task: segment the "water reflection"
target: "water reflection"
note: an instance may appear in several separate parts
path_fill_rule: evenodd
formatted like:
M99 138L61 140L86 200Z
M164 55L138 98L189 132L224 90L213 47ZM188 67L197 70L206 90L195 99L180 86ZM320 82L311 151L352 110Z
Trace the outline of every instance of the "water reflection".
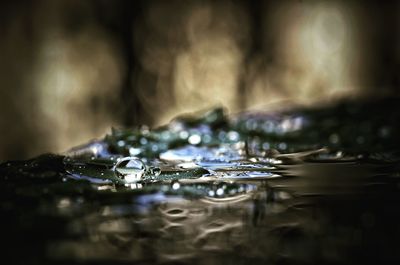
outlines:
M284 195L282 191L271 189L260 183L258 190L242 188L242 194L227 195L222 198L207 196L200 199L187 198L183 196L167 195L158 193L133 196L130 204L120 203L98 207L93 206L81 216L77 216L71 221L67 230L68 236L48 246L48 253L54 260L77 259L84 261L94 261L106 258L145 262L186 261L202 257L205 253L224 254L232 253L240 247L247 247L257 239L245 234L255 226L265 226L267 220L265 216L275 215L287 210L285 203L289 195ZM64 208L73 207L71 202L67 203L62 199L59 203ZM69 236L76 239L68 240ZM239 185L235 190L241 190Z
M382 123L393 132L398 132L396 114L384 121L369 122L370 126L356 126L352 120L335 127L331 121L341 117L327 115L323 110L308 116L306 110L302 114L308 122L284 133L260 130L263 118L286 124L289 118L300 114L249 115L241 113L240 118L228 119L221 108L199 117L180 117L167 126L151 130L145 127L129 130L115 130L100 143L93 143L70 150L67 156L45 155L26 161L12 161L0 165L0 209L4 214L5 225L0 228L12 249L22 249L29 254L19 258L26 265L32 257L38 264L57 263L79 264L130 263L148 264L177 263L204 264L258 264L262 263L283 264L356 264L387 263L386 257L398 261L397 242L399 234L398 204L400 183L398 141L393 135L364 134L365 144L354 140L367 127L373 132L382 127ZM360 151L360 147L372 142L380 143L368 148L368 152ZM192 135L200 135L201 143L188 141ZM341 141L331 141L332 127ZM136 157L131 157L131 147L140 150ZM134 174L132 182L122 178ZM248 119L258 126L246 126ZM343 119L351 112L344 108ZM209 135L209 141L203 142L205 135ZM182 131L187 132L182 139Z

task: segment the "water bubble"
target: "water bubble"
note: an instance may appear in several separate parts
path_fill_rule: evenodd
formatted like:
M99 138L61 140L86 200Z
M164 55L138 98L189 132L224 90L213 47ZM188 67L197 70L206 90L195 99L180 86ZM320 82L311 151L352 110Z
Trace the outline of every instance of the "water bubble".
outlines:
M126 158L119 159L115 166L114 165L113 169L117 176L124 180L128 183L134 183L140 181L143 177L145 173L145 166L143 162L138 158L134 157L124 157Z

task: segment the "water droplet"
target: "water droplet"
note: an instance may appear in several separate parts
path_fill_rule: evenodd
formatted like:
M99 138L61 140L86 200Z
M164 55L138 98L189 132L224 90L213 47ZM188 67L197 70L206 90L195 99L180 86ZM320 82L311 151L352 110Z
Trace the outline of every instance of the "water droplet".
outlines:
M129 153L132 157L133 156L137 155L141 153L141 149L139 148L130 147L129 149Z
M238 132L234 131L229 131L227 135L228 139L231 141L238 141L240 136Z
M151 146L151 150L154 152L157 152L159 148L157 144L155 144Z
M255 131L257 129L258 125L256 121L249 119L251 120L247 120L245 124L247 130L251 131Z
M357 143L359 144L363 144L365 142L365 138L362 136L358 136L356 139Z
M201 141L201 139L200 135L194 134L190 136L188 140L189 143L193 145L196 145L200 143Z
M274 131L275 127L274 123L271 121L265 121L263 125L262 124L263 130L267 133L272 133Z
M210 143L212 140L212 136L208 134L207 134L205 135L204 135L202 140L203 140L204 143Z
M279 143L278 148L281 150L285 150L287 148L287 144L283 142L281 143Z
M180 215L185 212L184 211L184 210L176 208L174 208L167 211L168 216L169 215Z
M231 189L230 191L229 189L229 194L232 195L236 194L237 192L237 190L235 189Z
M332 134L329 136L329 140L332 144L336 144L338 143L340 139L338 135L336 134Z
M264 142L262 145L263 150L269 150L270 148L270 144L268 142Z
M65 208L71 206L71 202L69 198L62 198L64 199L60 199L57 206L59 208Z
M343 156L343 152L341 151L337 151L336 154L336 158L342 158Z
M180 183L176 181L177 182L173 182L172 185L172 189L174 190L178 190L180 187Z
M130 189L134 189L132 190L137 189L142 189L143 188L142 184L138 183L133 183L128 185Z
M158 167L153 167L155 168L151 168L150 171L151 174L157 177L158 176L161 174L161 169Z
M196 163L192 162L184 162L177 165L179 166L179 167L183 169L189 169L196 168L199 166Z
M182 131L179 133L179 137L182 139L187 139L189 137L189 133L186 131Z
M379 133L380 137L385 138L389 136L390 134L390 128L386 127L382 127L379 131Z
M117 176L124 180L128 183L132 183L140 181L144 175L145 171L145 166L143 162L138 158L134 157L124 157L126 158L119 159L115 166L114 165L113 169Z
M171 137L171 135L169 131L165 131L161 133L161 139L164 141L168 141Z

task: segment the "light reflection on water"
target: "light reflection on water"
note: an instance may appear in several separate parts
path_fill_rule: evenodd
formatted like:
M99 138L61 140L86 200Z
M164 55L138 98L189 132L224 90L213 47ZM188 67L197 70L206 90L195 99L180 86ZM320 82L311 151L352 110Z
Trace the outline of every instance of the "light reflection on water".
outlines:
M0 166L0 208L5 214L3 233L11 249L20 249L27 254L18 258L27 263L108 264L166 264L317 264L365 264L400 261L397 242L400 234L398 203L400 199L398 139L372 134L361 144L355 140L359 132L351 120L335 130L340 140L331 142L332 131L323 131L320 126L313 127L311 117L307 123L292 127L287 124L291 119L279 116L245 115L242 123L235 119L230 125L219 109L197 120L177 119L166 127L153 130L114 131L102 141L96 142L74 149L66 156L46 155L27 161L8 162ZM283 123L294 130L282 135L274 130L269 134L260 125L271 116L277 129ZM396 133L395 118L385 125ZM368 153L358 151L367 143L377 143L370 146ZM201 141L189 142L190 135L199 135ZM321 118L317 123L328 126L332 121ZM139 149L137 156L131 158L131 148ZM126 181L125 174L137 177ZM351 138L346 146L346 134ZM376 129L383 127L376 121ZM182 139L182 130L188 133ZM203 142L206 133L209 142Z
M159 262L177 260L183 261L201 257L207 253L232 253L236 248L250 244L254 244L253 239L246 236L246 230L265 221L265 216L278 214L288 208L283 203L289 196L265 189L255 192L255 188L249 191L245 191L241 194L219 198L215 198L207 196L197 199L184 198L183 196L168 196L157 193L151 195L147 194L137 196L130 205L110 205L99 208L96 207L79 218L74 219L69 228L69 233L78 232L78 239L55 242L48 247L48 252L54 260L63 259L94 261L100 258L110 258L118 260L132 260L143 261L150 257L155 258L154 262ZM263 205L269 200L268 205ZM260 251L259 255L263 255Z
M275 177L244 174L236 179L225 180L223 176L207 176L192 180L186 179L163 183L144 184L142 193L128 193L110 205L107 201L104 206L88 207L91 209L69 223L66 239L74 233L74 240L60 239L47 247L47 253L52 260L75 260L93 262L110 259L118 262L129 261L152 264L169 262L198 263L216 263L241 264L267 262L277 263L286 262L298 264L311 263L321 259L340 264L354 261L349 253L361 245L368 249L376 245L368 239L386 232L386 228L378 226L385 222L385 218L397 211L395 207L388 211L383 210L384 205L391 204L398 199L398 190L383 178L379 180L379 176L385 176L394 164L365 162L361 160L337 160L333 162L331 157L326 163L326 155L322 156L321 161L297 162L306 157L302 152L296 158L297 163L290 163L268 168ZM76 208L76 202L61 200L58 207L61 213L67 208ZM369 185L387 185L382 189L370 189ZM211 167L221 167L215 164L207 164ZM222 173L227 162L223 162ZM116 192L104 191L108 195ZM236 173L228 170L226 174ZM117 193L123 191L117 187ZM290 153L288 157L297 156ZM151 193L149 186L154 188ZM256 166L251 168L257 170Z

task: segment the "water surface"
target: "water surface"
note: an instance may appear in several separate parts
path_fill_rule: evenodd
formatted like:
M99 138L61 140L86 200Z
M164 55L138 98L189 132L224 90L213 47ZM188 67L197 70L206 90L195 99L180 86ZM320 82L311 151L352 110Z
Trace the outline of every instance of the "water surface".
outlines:
M115 129L103 139L79 146L62 155L46 154L30 160L5 162L0 165L0 207L2 218L3 257L15 264L279 264L398 264L400 249L398 242L400 228L398 204L400 198L399 132L397 122L400 112L396 110L396 100L359 103L347 102L322 108L300 109L274 113L243 113L235 115L226 115L223 109L218 108L203 114L179 117L166 126L150 129L144 126L131 129Z

